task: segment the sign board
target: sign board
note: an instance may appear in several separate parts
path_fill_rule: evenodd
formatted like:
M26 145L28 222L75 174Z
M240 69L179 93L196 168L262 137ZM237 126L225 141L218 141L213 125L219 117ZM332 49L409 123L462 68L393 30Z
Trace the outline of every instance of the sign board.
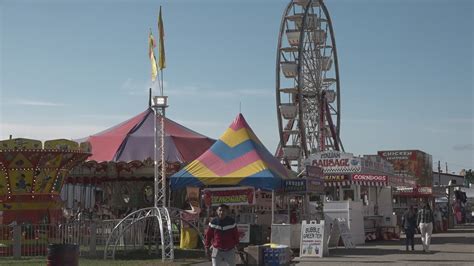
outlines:
M271 212L272 204L272 194L268 192L261 191L257 191L255 194L256 200L255 207L259 210L270 210Z
M306 165L306 169L307 177L316 178L322 178L324 175L324 173L321 167L319 167L312 165Z
M334 219L330 222L328 242L328 247L337 247L339 244L339 240L341 236L339 228L339 223L337 219ZM326 216L325 219L327 219Z
M433 182L432 173L433 175L432 166L432 156L424 152L417 150L393 150L391 151L378 151L378 155L382 156L385 159L393 164L393 169L395 174L399 176L406 177L411 177L416 179L418 185L425 186L432 186L432 180Z
M377 155L363 155L362 160L362 172L372 172L381 173L379 172L386 173L392 175L394 172L392 163L382 157L383 156Z
M225 188L213 188L205 189L201 192L203 192L204 203L208 206L218 206L222 204L238 206L239 205L253 205L255 202L255 189L252 187L227 187Z
M388 178L388 176L387 175L383 175L365 174L353 174L352 176L352 180L355 181L368 181L383 182L387 182Z
M324 237L324 222L323 220L318 223L315 221L311 221L308 223L305 221L302 222L301 230L300 251L300 257L323 257Z
M310 155L305 161L305 165L316 166L322 168L325 174L338 173L346 173L361 172L361 157L356 157L351 153L345 153L338 151L325 151L323 152L315 153Z
M352 236L350 231L346 220L342 218L337 218L338 222L337 224L338 224L340 235L346 248L354 248L355 246L353 242Z
M240 243L249 243L250 241L250 224L237 224L237 229L239 233L239 237Z
M306 188L307 192L314 193L324 193L324 179L323 181L324 174L322 168L320 167L315 166L311 165L306 165Z
M350 175L346 174L347 175L342 174L336 175L338 174L335 174L331 175L326 175L324 176L324 180L325 182L338 181L349 181L350 179Z
M191 206L198 207L199 207L200 200L199 193L200 192L198 187L186 187L186 196L187 200Z
M306 180L304 179L293 179L291 180L284 180L284 191L287 192L306 192Z
M306 180L306 186L307 192L318 193L324 193L324 180L321 178L311 178L309 176Z

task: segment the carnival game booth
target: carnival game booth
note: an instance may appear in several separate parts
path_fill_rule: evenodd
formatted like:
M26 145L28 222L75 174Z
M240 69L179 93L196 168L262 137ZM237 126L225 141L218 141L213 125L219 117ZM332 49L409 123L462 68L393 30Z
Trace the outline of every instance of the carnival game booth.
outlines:
M390 163L377 155L365 155L361 157L357 157L350 153L346 153L338 151L327 151L313 154L305 161L305 164L321 167L324 173L324 182L326 195L324 205L324 214L331 219L340 218L345 219L351 232L354 244L361 244L369 240L391 238L396 237L398 230L396 227L396 218L393 214L391 186L389 181L393 174L393 169Z
M157 131L161 132L161 117L154 114L151 108L128 120L101 132L82 139L90 143L92 155L88 161L74 168L68 180L68 185L64 188L63 197L67 202L69 208L75 211L81 207L89 210L95 209L93 213L98 213L99 218L110 219L119 218L133 210L152 205L154 195L153 188L154 166L153 162L154 154L154 123L156 118ZM209 148L216 141L181 125L165 117L164 122L165 135L164 139L166 167L167 176L177 172L183 165L192 161ZM161 166L161 149L159 144L157 164Z
M262 244L268 241L272 215L271 200L272 191L280 191L282 187L282 181L291 178L292 174L267 150L252 130L240 113L222 136L203 154L171 177L171 187L172 191L187 189L200 189L203 205L208 211L208 217L202 217L208 221L213 216L211 209L223 203L231 206L231 213L238 224L241 235L241 244Z

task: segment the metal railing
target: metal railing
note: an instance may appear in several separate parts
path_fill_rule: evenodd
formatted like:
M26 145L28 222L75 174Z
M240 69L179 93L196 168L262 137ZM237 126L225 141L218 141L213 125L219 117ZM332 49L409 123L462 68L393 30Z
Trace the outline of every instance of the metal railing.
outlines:
M107 240L113 229L117 225L120 220L98 220L96 221L78 221L62 224L34 224L0 225L0 258L5 257L10 257L17 258L35 256L46 256L48 252L48 245L54 243L75 244L79 245L80 256L97 257L102 257ZM150 249L150 246L156 244L157 225L151 220L145 220L136 224L124 231L117 246L117 251L127 251L141 249ZM180 220L179 210L172 210L170 214L172 217L172 227L173 241L178 247L180 240ZM202 242L202 224L196 223L193 227L200 232L199 236Z

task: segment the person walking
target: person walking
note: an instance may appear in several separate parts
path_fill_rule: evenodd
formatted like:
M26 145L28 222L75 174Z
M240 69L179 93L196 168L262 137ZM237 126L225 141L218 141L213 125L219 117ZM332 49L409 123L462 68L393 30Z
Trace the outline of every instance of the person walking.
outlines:
M410 244L412 252L414 249L414 238L416 227L417 217L413 206L410 206L406 211L402 217L402 223L406 236L406 251L410 250L409 249Z
M439 211L439 207L435 207L433 211L434 221L434 230L437 234L438 233L442 232L442 215L440 209Z
M235 221L232 217L228 216L229 207L222 203L217 210L217 217L210 222L206 233L205 242L205 248L207 256L211 255L213 266L227 265L231 266L235 266L235 248L239 243L239 235Z
M419 210L417 216L417 223L419 227L420 230L422 243L424 252L429 252L429 249L431 237L433 229L433 223L434 219L433 217L433 213L429 205L429 203L426 203L424 207Z

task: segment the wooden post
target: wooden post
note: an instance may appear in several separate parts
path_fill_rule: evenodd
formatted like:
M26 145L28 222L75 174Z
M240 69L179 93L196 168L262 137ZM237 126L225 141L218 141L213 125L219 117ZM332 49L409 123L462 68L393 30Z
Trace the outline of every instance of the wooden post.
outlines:
M95 256L96 254L96 222L92 222L90 226L91 235L90 236L89 256Z
M20 259L21 257L21 225L19 225L15 224L13 227L13 258L16 259Z
M275 193L273 189L272 192L272 201L271 212L272 210L271 215L271 225L273 225L274 221L275 205Z

